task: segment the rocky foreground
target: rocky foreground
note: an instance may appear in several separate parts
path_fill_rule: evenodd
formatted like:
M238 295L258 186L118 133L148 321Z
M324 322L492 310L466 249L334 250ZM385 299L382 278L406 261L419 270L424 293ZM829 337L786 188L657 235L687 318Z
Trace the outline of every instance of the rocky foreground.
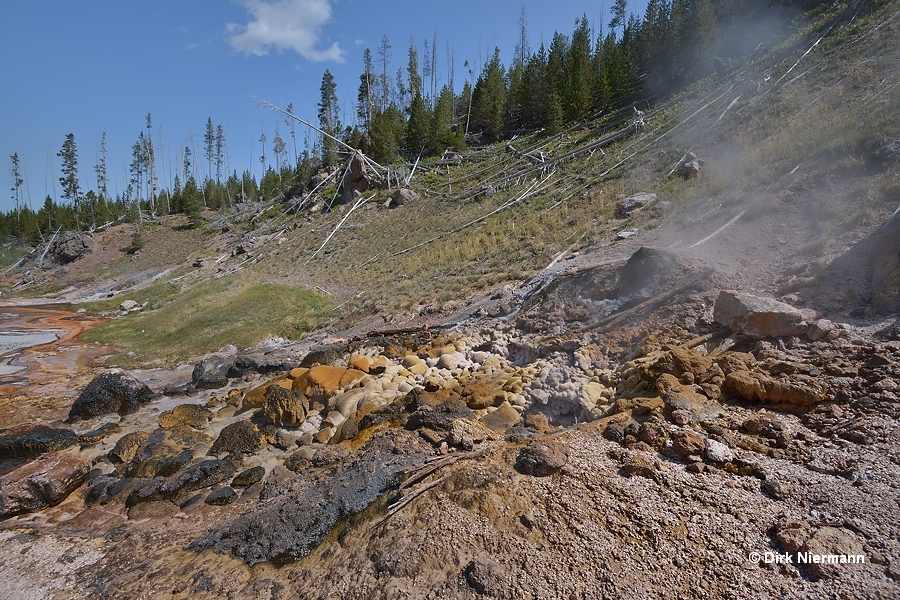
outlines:
M841 322L770 298L722 289L717 273L644 249L618 270L592 269L541 282L516 294L501 294L456 325L380 333L266 352L226 349L197 363L190 382L155 391L125 372L107 372L94 379L71 406L68 422L24 425L0 431L0 506L4 597L195 598L321 598L900 597L900 428L900 333L893 321Z

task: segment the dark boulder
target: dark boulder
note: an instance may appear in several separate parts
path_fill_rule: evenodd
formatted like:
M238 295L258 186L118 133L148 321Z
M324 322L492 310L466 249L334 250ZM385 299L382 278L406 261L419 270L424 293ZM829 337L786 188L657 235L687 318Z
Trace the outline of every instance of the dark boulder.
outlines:
M475 415L458 396L452 396L435 405L421 405L409 417L405 427L410 430L425 428L443 431L449 431L455 419L476 419Z
M69 412L69 419L83 418L87 419L106 414L115 413L123 415L135 412L141 404L146 403L157 396L149 387L132 376L120 370L115 370L98 375L88 384L76 400Z
M256 466L245 470L235 476L231 483L232 486L237 487L248 487L262 480L266 473L265 468L261 466Z
M309 352L300 362L300 367L310 368L316 365L331 365L343 357L345 350L344 346L336 345L325 345Z
M26 513L50 506L55 506L64 500L85 481L90 468L89 464L81 458L62 452L56 452L47 454L0 477L0 518Z
M254 423L248 420L244 420L231 424L224 428L209 450L209 455L218 455L224 453L238 453L251 454L257 451L264 445L263 434Z
M10 428L0 432L0 460L23 458L32 458L47 452L61 450L75 444L78 440L78 436L72 431L65 429L57 429L44 425L27 424Z
M314 470L296 475L278 466L266 479L260 498L266 500L239 517L218 525L190 545L190 549L198 551L209 549L239 558L251 565L266 561L281 565L308 555L333 531L334 527L364 510L396 482L399 472L412 465L421 463L428 454L415 435L395 429L377 433L366 446L354 454L354 459L335 467L332 475L324 477Z
M239 353L235 356L233 364L228 373L228 377L242 377L251 373L265 374L282 371L288 371L295 366L296 361L291 353L279 349L275 349L264 353L248 351Z
M238 496L236 491L230 487L224 487L210 493L205 500L205 504L212 505L221 506L230 504L237 500Z
M516 463L516 469L525 474L539 477L548 476L560 470L568 462L568 453L563 445L553 440L534 440L519 452Z
M159 492L163 497L170 498L182 497L191 492L210 487L233 476L237 469L231 461L225 460L206 460L199 463L186 467L168 478L160 485Z

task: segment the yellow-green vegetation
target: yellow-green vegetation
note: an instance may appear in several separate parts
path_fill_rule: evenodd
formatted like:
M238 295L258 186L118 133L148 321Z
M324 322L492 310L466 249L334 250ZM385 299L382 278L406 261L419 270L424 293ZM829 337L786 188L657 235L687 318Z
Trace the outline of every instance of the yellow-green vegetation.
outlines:
M189 357L217 350L226 344L247 347L270 337L298 338L319 326L330 314L330 301L322 295L303 289L274 284L245 284L232 277L198 284L179 294L174 294L174 286L162 283L147 287L145 294L135 293L134 298L144 298L161 305L156 309L129 314L93 328L84 335L83 340L117 344L123 352L112 358L112 363L127 365L159 361L165 364L174 364Z
M27 248L19 244L7 243L0 246L0 267L7 267L14 264L29 252Z

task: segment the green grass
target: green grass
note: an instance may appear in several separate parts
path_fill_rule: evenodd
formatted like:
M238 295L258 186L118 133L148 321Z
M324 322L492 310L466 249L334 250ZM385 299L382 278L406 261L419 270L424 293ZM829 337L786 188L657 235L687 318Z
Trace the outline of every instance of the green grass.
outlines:
M21 258L31 252L29 247L10 242L5 244L0 245L0 267L8 267L16 263Z
M228 343L244 348L273 336L295 339L314 329L330 316L330 301L322 295L302 289L273 284L243 285L231 277L196 285L182 293L168 298L159 309L129 314L93 328L83 336L84 341L111 343L120 347L123 351L111 359L111 363L123 365L146 364L154 361L169 364L181 362L190 357L217 350ZM169 284L154 284L157 288L156 295L161 298L167 293L159 289Z

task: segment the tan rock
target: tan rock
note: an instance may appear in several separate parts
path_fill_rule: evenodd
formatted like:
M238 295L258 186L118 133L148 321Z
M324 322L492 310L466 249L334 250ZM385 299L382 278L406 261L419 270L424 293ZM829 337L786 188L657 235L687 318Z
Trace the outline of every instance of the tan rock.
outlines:
M419 363L411 366L406 369L412 375L424 375L429 369L428 365L424 361Z
M358 370L368 374L373 364L373 360L369 357L361 354L354 354L349 357L348 364L349 368Z
M859 565L834 563L828 557L835 557L838 561L840 557L863 557L862 562L866 562L863 545L855 536L845 530L832 527L822 527L809 538L799 552L814 557L825 559L820 562L813 561L805 563L806 568L818 579L829 578L839 578L848 574Z
M303 367L299 367L292 369L289 373L289 377L294 380L299 379L309 371L309 368Z
M374 357L373 356L369 371L369 372L376 373L382 372L393 364L391 362L386 356L378 355Z
M589 382L582 387L582 405L585 409L590 410L596 407L598 404L603 402L606 389L602 384L595 382Z
M762 402L765 401L767 395L766 391L765 378L760 374L747 371L734 371L726 376L723 386L725 390L734 394L743 399L750 401Z
M517 410L511 406L508 402L504 402L494 411L487 414L480 418L481 422L492 430L504 431L521 423L521 416Z
M366 372L356 369L352 368L348 368L344 374L340 379L339 383L339 387L345 387L361 379L366 376Z
M503 389L484 382L470 385L464 391L464 398L469 409L476 410L483 409L500 405L507 399Z
M177 406L171 410L161 413L158 422L159 426L165 428L170 428L182 425L186 425L196 429L203 429L208 426L209 422L213 415L212 411L201 405L195 404L183 404Z
M819 403L826 400L828 389L825 384L812 378L797 377L790 380L773 380L766 384L768 402L775 403L786 403L804 407Z
M338 366L319 365L313 367L306 373L294 381L293 389L298 390L312 402L322 402L333 394L341 385L342 379L348 370L346 367Z
M264 395L262 410L263 417L268 422L280 427L292 427L300 425L306 418L309 407L308 401L299 391L283 389L279 386L269 386Z
M148 440L150 433L145 431L139 431L126 434L117 441L115 446L108 454L109 459L114 462L125 463L133 459L142 445Z
M493 436L492 430L480 421L466 418L453 420L446 440L449 446L457 447L463 450L472 450L474 446Z

